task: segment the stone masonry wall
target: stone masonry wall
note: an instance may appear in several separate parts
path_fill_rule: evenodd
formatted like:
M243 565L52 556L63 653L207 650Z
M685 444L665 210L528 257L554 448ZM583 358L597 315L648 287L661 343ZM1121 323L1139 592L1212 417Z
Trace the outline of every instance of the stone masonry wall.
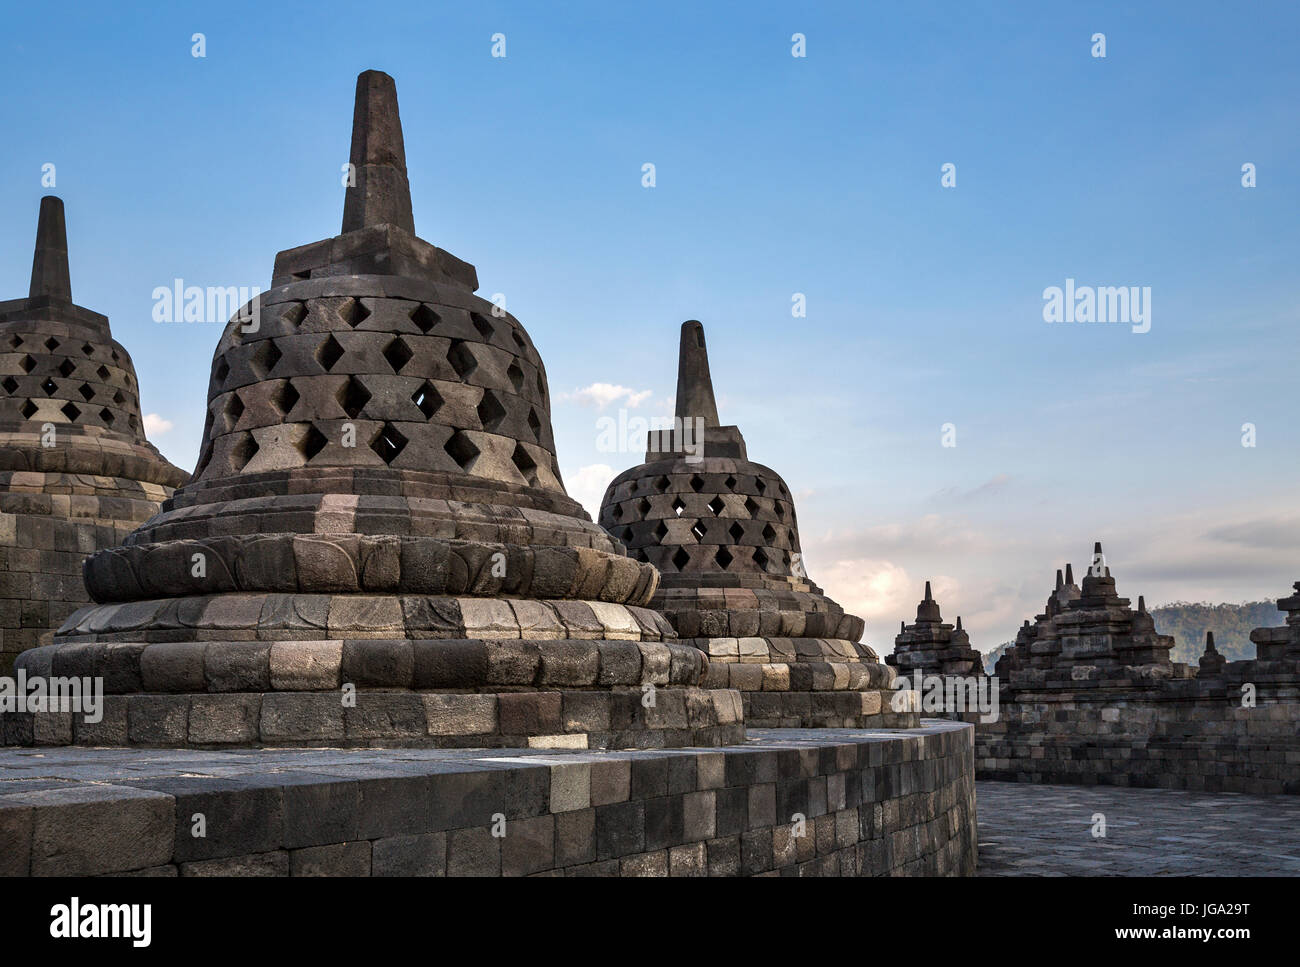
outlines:
M968 875L976 868L976 825L971 730L965 725L931 720L921 728L888 734L856 731L755 730L746 745L728 748L571 753L537 750L244 751L40 750L40 765L25 758L39 753L10 750L0 761L0 786L0 875L254 875L429 876L566 875L683 876L768 875ZM205 816L206 837L192 836L194 814ZM505 836L492 835L497 816L505 816ZM795 814L806 816L803 835L795 835Z

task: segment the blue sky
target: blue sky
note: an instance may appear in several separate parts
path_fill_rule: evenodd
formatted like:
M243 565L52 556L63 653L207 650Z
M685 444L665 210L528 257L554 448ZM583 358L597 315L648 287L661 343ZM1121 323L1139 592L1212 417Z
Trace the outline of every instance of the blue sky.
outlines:
M134 355L155 444L187 470L196 460L216 325L153 323L151 292L178 277L193 285L267 285L275 252L338 233L355 74L369 67L392 73L398 85L419 234L478 266L482 294L504 293L548 364L559 458L571 492L593 508L609 478L641 457L597 449L599 417L670 413L679 323L693 317L705 322L722 419L741 425L752 458L778 470L796 494L810 574L868 622L867 641L884 651L929 577L949 618L961 613L977 647L992 648L1044 604L1054 569L1103 540L1121 591L1149 602L1277 597L1299 576L1295 400L1300 264L1296 238L1300 11L1294 4L868 4L528 3L224 4L118 10L83 4L10 5L2 41L0 299L25 295L43 164L54 163L67 212L75 300L111 317L115 335ZM1152 327L1045 324L1042 291L1066 282L1152 287ZM940 447L940 426L956 424L957 447ZM807 295L807 318L791 318L793 293ZM1244 422L1257 425L1258 446L1240 446ZM206 58L190 56L193 33L206 34ZM940 187L943 164L956 164L956 188ZM1106 58L1090 56L1094 32L1106 34ZM506 58L492 58L492 34L506 34ZM793 33L806 35L807 57L791 57ZM642 164L656 165L656 187L641 187ZM1257 187L1241 186L1244 163L1256 165Z

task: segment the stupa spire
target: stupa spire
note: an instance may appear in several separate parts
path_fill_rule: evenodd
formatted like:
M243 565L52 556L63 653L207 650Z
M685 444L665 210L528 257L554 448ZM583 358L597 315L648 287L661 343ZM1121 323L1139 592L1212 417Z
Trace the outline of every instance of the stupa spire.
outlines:
M62 200L55 196L44 196L41 201L29 293L29 298L49 298L68 302L72 301L64 208Z
M676 405L676 416L683 421L701 418L705 427L715 427L719 425L719 420L711 377L703 327L699 321L691 320L682 324L681 330Z
M395 84L392 77L380 71L366 70L357 77L350 160L354 181L346 190L342 229L344 233L382 224L391 224L414 235L413 213Z

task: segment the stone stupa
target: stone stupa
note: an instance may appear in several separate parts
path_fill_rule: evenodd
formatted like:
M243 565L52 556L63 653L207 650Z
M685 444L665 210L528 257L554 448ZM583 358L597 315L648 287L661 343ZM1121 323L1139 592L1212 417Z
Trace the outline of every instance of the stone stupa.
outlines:
M1172 661L1173 637L1159 634L1141 596L1135 610L1128 599L1119 596L1099 541L1080 588L1075 586L1069 569L1064 579L1057 571L1057 584L1044 612L1021 628L1013 645L998 661L996 674L1014 687L1073 682L1090 669L1115 680L1137 675L1152 678L1190 678L1194 673L1190 666Z
M476 294L476 269L415 235L395 85L387 74L369 70L358 77L351 154L355 184L346 190L342 235L279 253L271 288L229 322L212 359L205 439L193 480L122 545L89 559L85 580L97 604L72 615L51 647L24 656L29 671L106 675L110 701L104 722L92 727L73 717L74 741L163 745L252 745L645 747L723 744L743 739L739 694L700 687L708 662L647 605L658 586L655 568L631 559L566 493L557 468L543 361L519 322Z
M955 626L943 621L938 603L932 598L931 586L928 580L925 585L924 597L918 606L915 624L908 626L904 623L895 639L895 651L884 660L904 676L911 676L918 671L925 675L954 676L984 676L983 655L971 646L968 634L961 626L961 617L957 617Z
M29 296L0 303L0 675L8 675L19 652L50 643L55 629L89 598L82 580L82 562L86 554L121 543L131 531L156 513L162 500L188 478L147 441L142 424L136 376L130 355L112 336L107 318L72 302L64 207L59 197L47 196L41 201Z
M661 570L660 586L650 605L664 613L682 638L708 653L710 684L740 690L749 727L845 727L912 726L919 722L916 711L892 711L893 673L861 639L865 623L824 595L804 571L794 504L787 485L773 469L749 461L745 442L737 426L720 426L702 325L692 320L682 325L674 429L650 432L645 462L618 475L605 491L599 522L638 558Z

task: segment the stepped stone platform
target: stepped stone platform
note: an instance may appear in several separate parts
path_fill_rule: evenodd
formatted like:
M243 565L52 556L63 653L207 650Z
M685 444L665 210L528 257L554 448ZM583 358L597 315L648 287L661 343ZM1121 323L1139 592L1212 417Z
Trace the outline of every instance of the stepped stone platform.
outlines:
M1173 638L1158 633L1141 597L1135 611L1118 593L1097 543L1093 563L1079 588L1068 568L1033 625L1026 622L1011 649L996 664L1002 687L999 719L976 727L976 759L980 779L1188 789L1194 791L1300 795L1300 593L1281 599L1277 606L1289 614L1285 626L1252 631L1258 654L1255 660L1226 662L1209 640L1197 668L1170 660Z
M645 462L618 475L606 490L600 514L601 525L628 547L630 555L657 568L662 578L649 606L664 613L680 637L708 654L707 685L740 690L746 723L755 727L908 727L917 724L919 713L909 704L892 708L894 674L861 639L865 623L825 595L807 575L803 563L794 504L787 484L773 469L748 461L746 444L738 427L719 424L703 328L698 321L687 321L681 329L676 407L677 427L649 433Z
M274 744L621 747L714 746L743 739L739 695L703 685L708 660L648 606L659 582L654 567L634 560L565 493L556 459L545 370L534 344L518 320L477 294L475 267L415 236L396 86L389 75L367 70L357 80L351 154L355 183L346 190L342 235L279 253L271 289L230 319L211 362L205 437L194 478L117 547L98 552L85 564L85 583L95 603L68 617L51 646L27 652L18 663L29 676L100 676L111 699L104 721L84 729L85 717L19 716L5 725L6 742L214 746Z
M973 648L958 616L954 625L943 622L940 607L932 596L931 585L927 580L922 601L918 605L916 621L911 627L904 622L895 641L895 651L885 658L886 663L895 668L905 677L919 672L925 675L952 676L984 676L983 657L980 652Z
M58 197L48 196L41 201L29 297L0 302L0 675L9 675L19 652L51 643L54 631L78 608L91 601L82 579L82 560L87 554L122 543L132 530L157 513L160 504L188 475L165 460L144 436L136 376L129 352L112 338L108 318L72 302L64 205Z
M976 820L970 725L927 720L919 728L897 731L751 730L748 742L724 748L582 752L543 750L170 750L56 749L0 751L0 875L284 876L288 875L403 876L591 875L664 876L970 875L976 868ZM194 815L202 813L206 836L194 837Z

